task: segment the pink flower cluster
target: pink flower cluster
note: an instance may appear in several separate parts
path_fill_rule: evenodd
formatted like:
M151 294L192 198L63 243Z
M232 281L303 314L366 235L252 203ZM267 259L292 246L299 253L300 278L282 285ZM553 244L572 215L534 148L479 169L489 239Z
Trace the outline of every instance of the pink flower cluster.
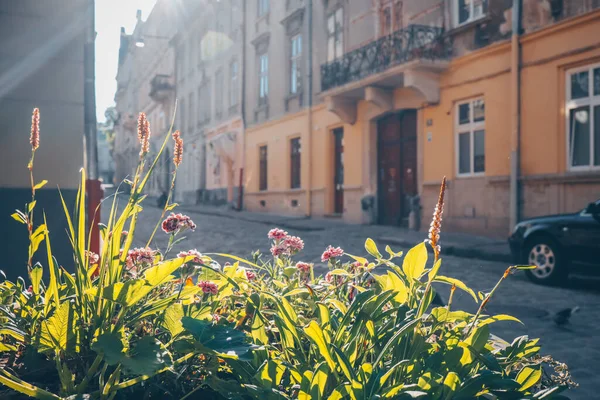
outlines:
M180 214L171 213L162 223L162 229L165 233L169 234L184 230L190 228L192 231L196 229L196 224L192 221L190 217L179 213Z
M245 272L246 278L250 281L256 279L256 274L254 272L246 270Z
M270 250L274 257L281 256L289 256L295 254L304 249L304 243L302 239L296 236L289 236L287 232L279 228L275 228L270 230L267 237L275 241L274 242Z
M195 249L191 249L191 250L179 252L177 256L179 258L183 258L191 256L194 256L194 259L191 261L196 264L203 264L202 259L201 260L202 255L200 252Z
M313 265L305 262L298 262L296 265L296 267L300 273L306 274L310 273L312 266Z
M87 251L86 249L85 254L86 258L87 257L89 261L89 265L91 266L98 263L99 261L99 255L91 251Z
M135 248L129 251L127 255L126 262L127 269L135 269L139 267L147 267L153 264L156 251L150 248L146 247L147 248Z
M321 260L322 262L326 262L332 258L340 257L345 254L342 248L338 247L335 248L330 245L326 249L323 254L322 253Z
M203 292L208 294L215 295L218 293L218 286L214 282L208 281L199 281L197 285L201 288Z

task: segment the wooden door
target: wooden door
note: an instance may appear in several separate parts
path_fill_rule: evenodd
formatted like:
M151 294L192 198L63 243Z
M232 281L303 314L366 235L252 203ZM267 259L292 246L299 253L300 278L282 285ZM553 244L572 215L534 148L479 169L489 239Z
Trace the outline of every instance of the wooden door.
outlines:
M343 137L344 135L343 128L338 128L333 130L334 140L334 214L342 214L344 210L344 193L343 189L344 177L344 148Z
M416 130L416 110L407 110L385 117L378 122L378 178L379 208L378 213L379 223L387 225L406 225L410 208L410 197L417 195L416 168L417 161Z

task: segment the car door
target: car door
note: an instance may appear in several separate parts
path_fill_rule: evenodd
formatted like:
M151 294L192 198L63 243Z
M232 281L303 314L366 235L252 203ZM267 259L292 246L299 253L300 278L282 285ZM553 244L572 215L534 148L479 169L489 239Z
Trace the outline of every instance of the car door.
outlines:
M571 238L572 247L571 256L573 261L586 264L600 265L600 213L591 214L585 210L569 221L562 231ZM595 204L600 208L600 200Z

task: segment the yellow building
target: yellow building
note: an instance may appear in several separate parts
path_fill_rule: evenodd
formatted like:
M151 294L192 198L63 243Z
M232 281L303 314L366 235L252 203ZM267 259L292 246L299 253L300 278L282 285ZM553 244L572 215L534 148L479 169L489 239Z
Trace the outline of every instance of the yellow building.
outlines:
M311 13L272 4L266 15L249 10L246 24L257 28L248 36L246 79L257 84L246 91L247 124L245 138L246 209L317 217L334 216L350 222L416 226L426 229L443 175L450 180L444 221L445 229L505 237L519 219L538 215L577 211L600 196L600 12L595 2L577 1L567 3L525 0L516 14L502 2L451 1L359 2L315 2ZM313 54L312 73L302 74L300 94L293 92L298 57L306 65L304 54ZM307 37L313 25L312 41L297 50L298 35ZM513 30L513 18L522 28Z

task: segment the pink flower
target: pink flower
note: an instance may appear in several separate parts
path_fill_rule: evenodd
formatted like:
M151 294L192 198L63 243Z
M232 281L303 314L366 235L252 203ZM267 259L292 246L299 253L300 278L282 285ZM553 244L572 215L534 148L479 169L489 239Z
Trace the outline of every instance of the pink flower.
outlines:
M27 291L30 295L31 294L33 293L33 289L32 285L29 285L28 289L27 287Z
M272 246L270 250L273 256L276 257L283 255L289 255L289 252L288 247L282 244L277 244Z
M191 256L194 256L194 260L190 261L196 264L203 264L201 257L202 257L202 254L195 249L191 249L193 250L183 251L178 253L177 257L179 258L183 258Z
M341 257L344 253L343 248L342 250L339 246L335 248L330 245L331 246L328 246L324 252L321 257L321 261L324 262L328 261L329 259L337 257Z
M196 224L192 221L190 217L179 213L180 214L171 213L162 223L162 228L165 233L169 234L177 232L182 231L189 228L192 231L196 229Z
M218 292L218 287L214 282L206 281L200 281L199 280L198 285L202 290L205 293L216 295Z
M250 271L246 270L248 271L245 271L246 277L250 282L256 278L256 274L254 272Z
M304 262L299 262L296 264L296 268L302 273L310 273L312 266L311 264Z
M87 257L89 261L89 265L91 266L98 263L99 261L99 255L91 251L87 251L86 249L85 254L86 258Z
M127 269L134 269L138 267L147 267L153 264L154 261L155 251L147 247L148 248L135 248L129 251L126 259L126 263Z
M218 323L221 318L222 317L218 314L213 314L212 316L214 321L216 322L214 323Z
M277 228L272 228L268 233L268 238L271 239L276 240L280 240L286 237L288 234L287 232L281 229Z
M295 254L297 252L301 251L304 247L304 243L302 239L298 237L294 236L288 236L284 238L283 242L284 246L286 246L291 254Z

